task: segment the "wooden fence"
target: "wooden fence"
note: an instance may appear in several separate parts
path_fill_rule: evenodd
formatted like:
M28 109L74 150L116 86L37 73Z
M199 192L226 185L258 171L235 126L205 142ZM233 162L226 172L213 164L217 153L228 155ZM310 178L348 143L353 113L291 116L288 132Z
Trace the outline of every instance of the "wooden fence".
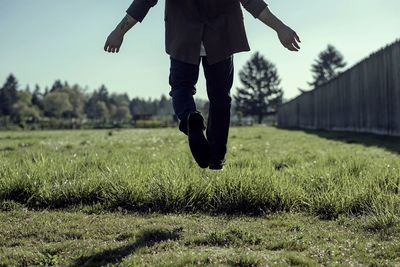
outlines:
M304 93L298 97L280 106L278 113L278 127L290 128L318 129L331 130L365 132L388 135L400 136L400 40L371 55L353 67L327 83L312 91Z

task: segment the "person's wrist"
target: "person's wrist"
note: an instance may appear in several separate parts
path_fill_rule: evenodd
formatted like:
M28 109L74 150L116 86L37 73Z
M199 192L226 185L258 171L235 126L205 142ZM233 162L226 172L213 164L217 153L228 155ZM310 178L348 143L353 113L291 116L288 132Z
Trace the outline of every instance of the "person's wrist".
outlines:
M277 33L279 33L287 29L287 26L282 22L280 21L276 23L273 28Z
M118 37L124 37L124 36L126 32L125 32L118 27L113 31L113 34L117 36Z

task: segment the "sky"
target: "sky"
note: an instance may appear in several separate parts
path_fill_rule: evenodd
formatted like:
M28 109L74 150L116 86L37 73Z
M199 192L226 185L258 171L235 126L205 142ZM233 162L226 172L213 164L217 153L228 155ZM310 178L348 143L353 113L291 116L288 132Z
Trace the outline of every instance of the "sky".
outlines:
M90 91L97 89L103 84L112 92L127 93L131 97L157 98L162 94L168 95L170 88L168 82L170 59L165 52L164 39L164 12L165 0L159 0L157 5L152 8L142 23L138 23L126 34L120 54L108 54L103 51L103 46L108 35L122 19L132 0L107 1L103 0L71 0L65 1L43 0L0 0L0 87L11 72L16 76L22 89L29 84L31 88L36 84L42 87L50 86L58 79L85 87ZM296 53L287 50L281 46L275 32L243 10L247 35L250 43L251 51L234 54L235 74L234 83L231 93L235 94L236 88L241 86L238 75L239 71L254 52L258 51L267 59L276 65L286 100L299 94L298 87L308 89L307 82L312 81L311 65L321 51L332 43L343 55L349 67L355 64L373 52L400 38L400 0L309 0L305 1L283 0L265 0L272 12L297 32L302 41L300 51ZM206 99L205 80L200 66L200 75L197 87L197 97Z

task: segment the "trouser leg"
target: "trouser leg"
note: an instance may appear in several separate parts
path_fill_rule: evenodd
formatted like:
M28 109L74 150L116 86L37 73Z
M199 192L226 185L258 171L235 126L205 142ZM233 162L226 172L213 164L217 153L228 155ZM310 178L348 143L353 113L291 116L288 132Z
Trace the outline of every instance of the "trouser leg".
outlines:
M225 60L211 65L209 65L206 57L203 57L202 63L203 65L207 88L207 92L210 103L206 134L210 145L211 153L211 160L223 160L227 151L227 144L230 122L230 117L231 99L230 92L233 82L233 74L234 70L233 61L233 56L232 56Z
M172 102L174 110L176 115L180 121L179 128L183 133L187 134L187 117L191 112L196 111L196 107L195 102L193 96L196 92L195 86L197 82L199 74L199 64L196 65L187 63L171 58L170 72L169 79L169 83L171 87L171 90L169 94L172 98ZM199 62L200 64L200 57Z

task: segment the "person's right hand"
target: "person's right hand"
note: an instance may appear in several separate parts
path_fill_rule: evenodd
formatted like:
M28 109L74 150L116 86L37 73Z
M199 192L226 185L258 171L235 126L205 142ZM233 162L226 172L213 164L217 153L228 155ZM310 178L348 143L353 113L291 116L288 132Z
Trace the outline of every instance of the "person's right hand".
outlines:
M299 51L300 47L298 43L296 42L301 42L299 37L295 31L294 31L289 27L285 25L282 26L284 27L282 27L277 31L278 37L280 41L284 47L291 51Z
M123 34L122 32L117 29L116 29L109 35L104 46L104 51L108 52L117 53L118 53L122 44L124 35Z

